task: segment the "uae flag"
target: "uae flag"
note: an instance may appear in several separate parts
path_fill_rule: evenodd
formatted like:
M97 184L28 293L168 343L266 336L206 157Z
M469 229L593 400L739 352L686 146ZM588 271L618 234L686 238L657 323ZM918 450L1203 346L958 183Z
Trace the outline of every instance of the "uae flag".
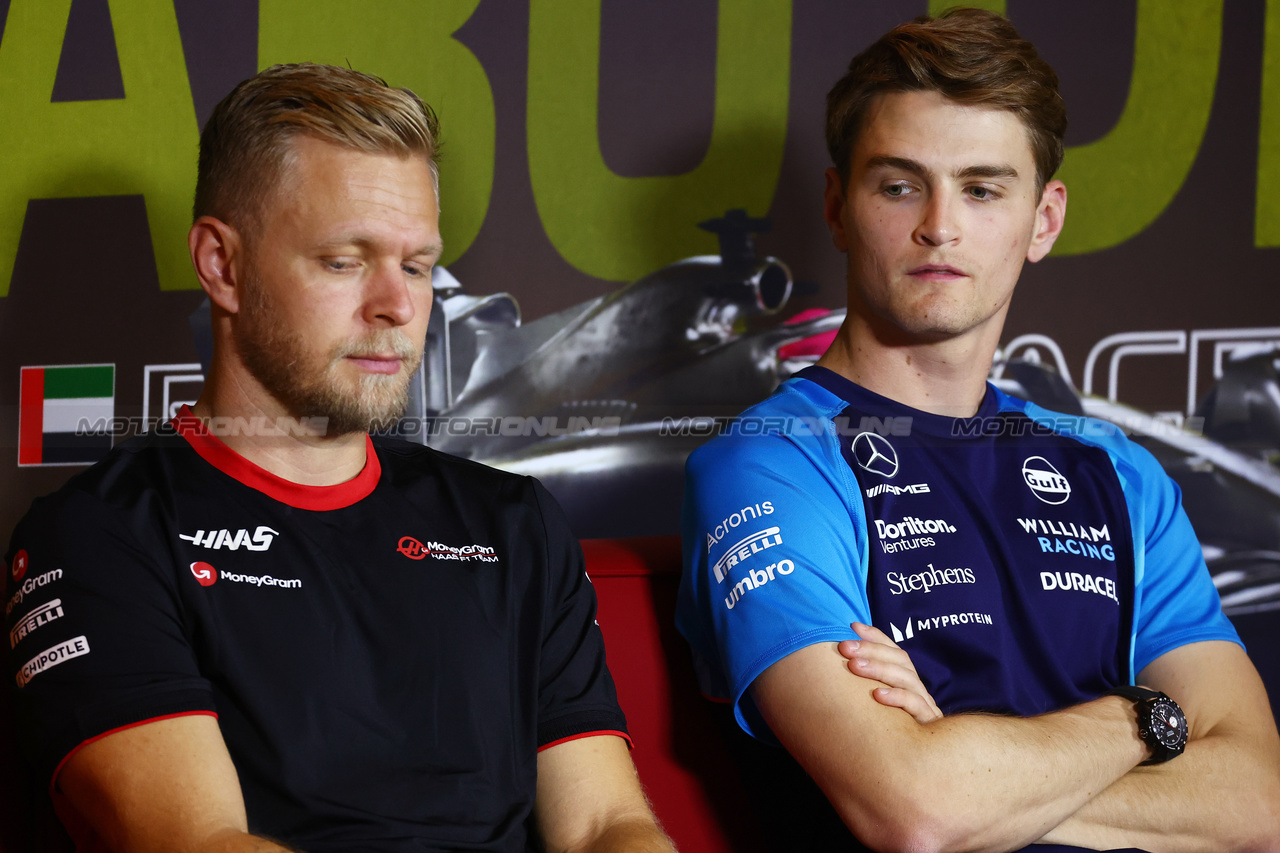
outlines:
M112 447L112 437L108 426L114 415L114 364L21 367L20 391L19 466L89 464L101 459Z

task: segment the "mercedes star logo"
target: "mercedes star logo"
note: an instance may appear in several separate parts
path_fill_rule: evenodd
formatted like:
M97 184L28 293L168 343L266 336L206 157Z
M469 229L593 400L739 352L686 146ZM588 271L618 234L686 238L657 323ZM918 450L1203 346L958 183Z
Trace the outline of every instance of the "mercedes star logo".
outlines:
M851 447L853 455L861 468L889 479L894 477L898 470L898 459L895 450L884 436L873 432L862 432L854 438Z

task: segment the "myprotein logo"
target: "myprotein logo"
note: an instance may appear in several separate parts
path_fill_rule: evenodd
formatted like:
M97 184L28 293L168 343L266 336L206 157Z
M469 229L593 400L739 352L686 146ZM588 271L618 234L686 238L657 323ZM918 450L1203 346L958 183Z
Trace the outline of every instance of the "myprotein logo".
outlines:
M29 563L29 557L25 549L20 549L15 553L11 569L12 577L15 582L22 580L26 573Z
M9 633L9 637L11 649L16 647L17 643L38 628L63 616L64 614L60 599L55 599L34 609L21 619Z
M1055 505L1065 503L1072 493L1069 481L1050 463L1044 457L1034 456L1024 460L1022 471L1024 480L1035 496L1044 503Z
M15 676L19 688L25 687L34 677L47 670L74 658L89 654L90 650L86 635L81 635L49 648L38 654L21 667Z
M908 616L905 626L905 630L901 630L894 624L890 622L891 634L895 643L901 643L905 640L914 638L917 633L965 625L993 625L993 617L988 613L963 612L937 616L912 619Z
M754 555L777 545L781 545L783 540L780 528L775 526L751 534L730 547L726 551L714 565L713 569L717 582L723 582L726 576L733 567Z
M868 471L889 479L895 476L899 466L896 451L885 437L876 432L862 432L853 439L851 451L859 466Z
M235 551L242 547L252 551L267 551L278 532L266 526L258 526L252 534L246 529L228 530L230 529L198 530L194 535L179 534L179 538L206 549L225 549Z

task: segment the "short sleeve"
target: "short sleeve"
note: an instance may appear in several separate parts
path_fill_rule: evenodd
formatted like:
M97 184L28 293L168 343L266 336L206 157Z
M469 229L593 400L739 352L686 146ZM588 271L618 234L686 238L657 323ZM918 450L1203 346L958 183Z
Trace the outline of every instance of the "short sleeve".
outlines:
M586 571L582 552L559 505L540 483L534 480L534 496L544 529L543 552L548 579L539 670L537 739L539 750L568 739L599 734L616 734L630 742L624 715L618 704L614 683L607 667L603 635L596 621L597 598Z
M211 688L200 674L193 651L184 631L175 580L133 535L136 520L148 512L145 498L126 506L109 505L89 493L71 490L37 502L15 531L6 559L12 569L7 580L6 620L11 646L9 657L20 745L41 779L51 780L66 758L81 745L105 733L158 718L193 713L215 713Z
M852 500L857 490L833 440L816 430L798 441L785 434L723 436L698 449L687 461L682 526L684 565L677 608L677 625L692 647L702 689L710 698L731 700L740 726L757 737L772 738L746 690L758 675L775 662L810 644L854 638L851 621L871 622L866 590L867 540L861 503Z
M1134 532L1136 590L1132 673L1136 675L1158 657L1181 646L1207 640L1227 640L1243 645L1233 626L1222 611L1220 599L1207 568L1199 541L1183 508L1179 488L1148 451L1127 441L1124 456L1117 465L1130 510L1131 525Z

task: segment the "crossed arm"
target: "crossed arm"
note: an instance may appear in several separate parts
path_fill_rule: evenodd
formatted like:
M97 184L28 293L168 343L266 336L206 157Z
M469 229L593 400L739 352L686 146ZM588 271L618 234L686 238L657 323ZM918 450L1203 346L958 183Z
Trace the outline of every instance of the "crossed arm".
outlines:
M1232 643L1197 643L1166 654L1141 672L1140 682L1172 694L1188 712L1192 742L1184 755L1163 765L1138 768L1149 752L1139 738L1131 701L1111 696L1031 719L965 713L942 717L917 678L908 656L876 629L857 626L863 639L855 648L828 643L807 647L774 664L755 681L750 693L774 732L817 782L855 834L875 850L1011 850L1040 840L1094 847L1141 846L1156 852L1201 849L1264 849L1280 836L1280 743L1260 680L1244 653Z
M266 853L290 850L277 842L249 834L239 781L215 718L201 715L172 718L120 731L85 746L68 761L57 781L70 813L69 829L91 837L111 851L198 851L204 853ZM571 853L675 853L645 800L625 743L615 736L597 736L561 743L539 753L535 817L547 850Z

